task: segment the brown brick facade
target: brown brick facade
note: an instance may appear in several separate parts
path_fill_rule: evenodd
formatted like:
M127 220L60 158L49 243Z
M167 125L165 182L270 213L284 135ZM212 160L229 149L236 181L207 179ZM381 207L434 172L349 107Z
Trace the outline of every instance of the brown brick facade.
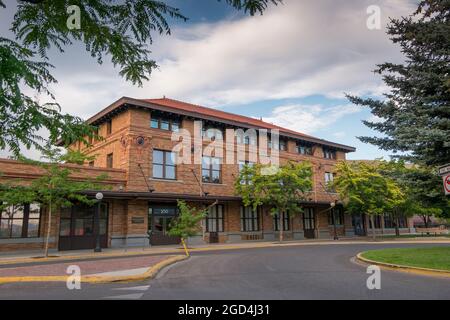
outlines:
M203 207L217 200L224 206L224 230L218 234L220 242L232 242L276 239L279 233L274 231L273 220L269 208L261 208L259 215L259 232L242 232L241 203L234 190L234 183L239 173L239 164L222 164L222 180L220 184L210 184L202 183L201 164L185 164L176 166L176 180L172 181L154 179L152 174L153 166L153 150L171 151L178 143L171 141L172 133L158 129L152 129L150 125L152 112L150 107L133 107L120 101L94 116L89 122L99 126L99 134L105 139L95 142L89 147L78 142L70 147L96 157L93 168L87 164L74 172L73 179L84 179L105 173L109 176L107 182L113 190L104 194L109 209L107 233L109 247L140 246L147 246L149 241L149 206L156 203L174 206L177 199L186 200L192 205ZM313 177L314 187L304 205L315 209L315 238L331 238L334 234L334 226L329 227L328 212L331 203L338 199L337 195L325 190L325 172L333 173L336 162L345 159L349 147L336 146L331 142L329 147L336 151L336 159L324 159L323 146L327 146L328 142L305 136L313 146L313 155L309 156L300 155L296 149L296 140L291 137L292 131L287 131L287 151L280 151L280 162L285 163L289 161L309 161L313 166ZM42 174L38 168L8 160L0 160L0 182L26 183ZM0 239L0 251L20 249L36 249L42 247L46 217L45 211L41 220L41 232L37 239L26 239L22 242L18 239ZM291 217L291 229L285 232L285 239L304 239L303 216ZM194 122L203 116L187 115L185 108L166 114L181 116L181 127L194 135ZM58 248L59 227L59 211L53 217L51 237L53 247ZM344 225L337 227L337 234L341 236L354 234L351 217L345 216ZM190 241L198 243L209 242L209 235L199 227L199 235ZM107 135L106 120L110 120L112 124L111 134ZM107 155L112 155L112 168L107 168ZM223 120L225 127L230 124L229 120ZM217 118L216 123L222 123L221 119ZM237 146L233 154L237 157ZM205 141L204 148L209 144Z

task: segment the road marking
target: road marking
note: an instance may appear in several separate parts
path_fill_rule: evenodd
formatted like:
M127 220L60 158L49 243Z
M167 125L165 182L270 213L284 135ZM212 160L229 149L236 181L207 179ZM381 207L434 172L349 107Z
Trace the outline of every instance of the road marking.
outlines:
M126 291L146 291L148 290L150 286L148 285L146 286L129 287L125 288L115 288L111 290Z
M106 297L103 299L109 299L126 300L136 300L140 299L143 295L143 293L134 293L136 294L131 294L115 296Z

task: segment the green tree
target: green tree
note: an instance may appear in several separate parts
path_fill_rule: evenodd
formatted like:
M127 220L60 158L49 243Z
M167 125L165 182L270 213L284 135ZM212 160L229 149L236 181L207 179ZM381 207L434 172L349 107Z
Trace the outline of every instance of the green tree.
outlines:
M119 74L127 80L137 85L142 85L143 81L148 80L157 63L150 58L153 33L170 34L169 19L188 20L177 8L156 0L98 0L94 1L80 0L26 0L18 2L11 30L15 36L14 40L0 37L0 149L8 148L17 156L22 145L28 148L34 147L42 151L47 142L54 144L58 139L67 145L78 140L88 143L87 137L95 137L95 128L84 123L81 118L61 113L61 108L49 90L49 86L57 82L49 70L53 67L49 62L48 51L52 47L63 53L65 48L78 43L84 44L87 52L101 64L108 55L113 65L119 69ZM229 5L252 15L264 12L270 4L277 5L282 0L223 0ZM66 9L75 4L80 10L80 29L68 29L67 22L70 16ZM51 103L41 104L31 97L40 94L47 95L53 99ZM41 128L49 133L49 139L44 139L38 132ZM0 0L0 10L7 2Z
M260 165L248 166L244 167L235 183L235 192L242 197L244 205L256 209L262 205L270 206L272 216L277 216L280 220L280 228L279 239L281 243L284 239L284 221L286 213L293 216L302 212L301 202L307 199L307 195L312 189L312 165L308 162L297 163L295 162L290 162L285 165L278 167L280 168Z
M395 180L402 188L406 196L405 204L401 208L409 214L421 216L427 228L432 216L440 217L445 219L450 217L450 201L442 191L442 179L433 167L422 165L409 165L402 161L392 161L388 162L380 162L379 169L382 174Z
M179 215L176 220L173 221L168 232L170 236L179 237L182 241L184 247L185 245L186 255L190 256L186 247L186 240L190 237L197 235L199 228L199 224L207 215L208 209L199 210L191 207L187 205L184 201L179 200L178 203Z
M412 16L399 19L392 19L388 29L388 34L393 42L400 46L402 52L405 56L405 63L386 63L379 65L376 71L383 76L383 80L390 90L382 101L374 99L349 96L351 102L371 109L372 114L380 118L380 122L364 121L368 127L382 133L382 137L360 137L361 141L373 144L384 150L403 153L400 158L423 164L438 166L450 163L450 22L450 2L439 0L427 0L421 1L417 10Z
M58 149L52 149L50 148L45 150L44 157L48 162L35 161L22 158L22 161L39 167L42 171L42 176L32 181L30 185L24 185L20 179L9 184L0 186L0 201L2 204L2 209L10 205L38 202L48 211L44 253L45 257L48 257L49 242L52 223L52 216L55 211L61 208L70 207L75 203L85 204L91 206L95 204L96 200L91 199L82 191L91 190L95 190L103 188L102 181L108 177L105 175L101 175L95 178L82 181L71 179L71 175L79 171L78 167L66 164L80 164L86 160L91 160L78 152L70 151L63 155Z
M333 185L346 205L346 211L351 214L365 214L369 216L372 224L372 234L375 241L376 238L374 217L382 215L386 213L393 212L394 208L402 204L405 198L400 186L396 183L394 179L384 176L380 173L376 164L372 164L361 162L353 163L339 162L336 167L337 176L334 181Z

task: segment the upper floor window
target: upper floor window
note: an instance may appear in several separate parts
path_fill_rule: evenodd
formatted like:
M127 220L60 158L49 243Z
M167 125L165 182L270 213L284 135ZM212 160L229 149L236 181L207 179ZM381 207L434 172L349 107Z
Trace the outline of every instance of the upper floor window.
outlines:
M167 131L178 132L181 126L179 120L160 117L154 116L152 116L151 123L151 128L156 129L164 130Z
M176 170L175 157L175 153L167 151L155 150L153 152L153 178L158 179L172 180L176 180Z
M252 207L245 207L241 206L241 230L244 232L255 232L260 231L260 228L258 211L253 209Z
M344 225L344 213L342 208L340 207L335 207L330 211L328 216L329 224L330 225L335 225L333 224L340 225Z
M112 133L112 120L108 120L106 124L106 131L107 135L111 135Z
M256 134L236 134L237 139L237 143L241 145L248 145L257 146L258 144L258 138Z
M323 148L325 149L323 149L324 157L325 159L329 159L334 160L337 158L336 153L336 151L328 149Z
M113 168L114 163L113 162L113 153L111 153L107 155L107 159L106 164L107 168Z
M239 172L243 172L242 171L246 166L248 167L252 167L256 164L255 163L248 161L239 161ZM248 185L252 182L250 181L241 181L241 184L246 185Z
M208 157L204 156L202 162L202 179L204 183L209 183L220 184L222 176L221 171L221 159L212 157Z
M0 238L34 238L39 237L40 220L41 212L39 204L25 204L21 205L11 205L2 210L0 214Z
M202 136L203 138L207 138L213 140L223 140L223 135L224 137L223 130L221 129L210 126L204 125L202 127Z
M312 146L306 145L307 144L297 143L297 152L302 155L307 155L312 156L313 154L313 150Z
M273 141L269 139L268 142L268 148L271 149L282 151L286 151L287 149L287 144L286 140L282 139L280 139L278 143L272 142Z
M205 220L206 220L206 232L224 232L224 206L222 205L217 205L210 208L209 209L208 214Z
M326 172L325 175L325 186L326 190L330 192L334 192L333 186L332 186L334 181L335 175L334 173Z

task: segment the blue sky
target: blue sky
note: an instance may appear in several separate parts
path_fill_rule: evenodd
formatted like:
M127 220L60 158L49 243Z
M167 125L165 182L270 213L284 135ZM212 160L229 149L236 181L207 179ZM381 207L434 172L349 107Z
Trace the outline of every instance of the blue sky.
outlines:
M134 87L119 77L116 69L107 61L101 66L87 54L81 45L70 47L63 55L53 51L49 53L56 70L52 72L60 82L52 90L65 111L87 118L122 96L141 98L169 97L258 118L321 138L356 147L358 152L349 155L349 159L372 159L389 155L375 147L361 143L356 137L375 134L360 122L372 118L369 111L352 105L344 98L344 93L348 93L379 98L386 90L379 76L371 72L377 64L387 61L398 62L403 60L399 48L390 42L385 33L385 27L390 17L398 17L410 14L414 9L416 0L319 0L313 1L285 0L283 5L271 8L262 16L251 17L235 10L224 3L211 0L166 0L170 4L178 8L189 18L188 22L172 21L172 36L156 36L151 48L153 57L160 67L153 74L151 80L141 88ZM369 30L365 24L368 18L367 7L377 5L381 10L382 30ZM9 36L8 27L14 12L14 6L10 5L7 9L0 9L1 36Z

